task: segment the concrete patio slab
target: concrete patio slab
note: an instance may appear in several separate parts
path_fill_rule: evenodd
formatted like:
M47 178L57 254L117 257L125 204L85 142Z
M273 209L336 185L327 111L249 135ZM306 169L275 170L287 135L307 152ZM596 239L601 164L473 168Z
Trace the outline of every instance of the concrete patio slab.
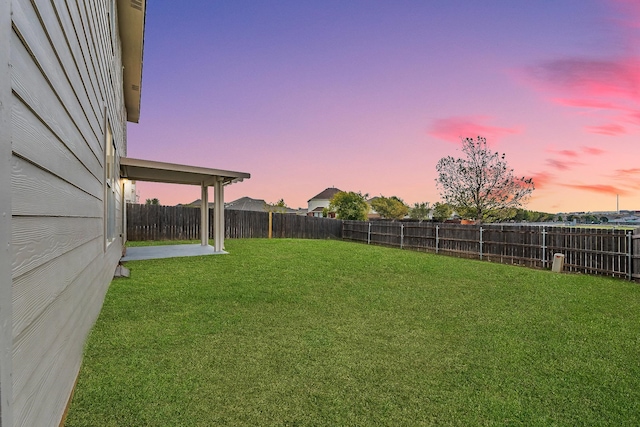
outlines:
M184 257L208 255L216 255L227 254L227 251L220 251L216 252L213 246L208 245L204 246L200 244L188 244L184 245L172 245L154 246L132 247L127 247L126 254L120 261L127 261Z

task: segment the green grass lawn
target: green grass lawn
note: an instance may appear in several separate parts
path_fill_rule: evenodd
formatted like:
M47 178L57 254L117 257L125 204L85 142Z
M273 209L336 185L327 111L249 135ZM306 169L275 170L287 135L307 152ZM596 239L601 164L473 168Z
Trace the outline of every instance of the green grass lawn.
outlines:
M128 262L132 278L114 280L86 348L84 362L66 426L299 426L542 425L640 425L640 286L625 281L585 275L557 275L549 272L338 241L257 239L225 241L229 255Z

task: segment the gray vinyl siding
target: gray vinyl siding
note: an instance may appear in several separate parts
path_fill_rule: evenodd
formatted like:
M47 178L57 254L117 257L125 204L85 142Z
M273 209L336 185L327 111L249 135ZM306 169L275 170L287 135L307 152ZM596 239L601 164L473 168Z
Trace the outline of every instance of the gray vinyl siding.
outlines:
M9 43L11 71L9 100L11 132L11 154L0 153L0 159L10 166L11 196L0 194L0 203L7 197L11 210L11 306L12 397L10 401L11 419L5 419L1 427L26 426L57 426L60 422L79 370L85 340L98 314L122 250L121 183L116 183L116 240L107 245L105 241L105 133L108 122L116 147L116 160L126 153L126 127L122 88L122 68L118 35L112 38L111 1L76 0L13 0Z
M12 310L11 250L10 244L11 236L11 192L9 184L11 177L11 111L10 107L11 99L11 89L9 68L11 24L10 12L11 0L0 0L0 427L10 427L12 418L11 409L12 383L11 379L12 363L11 353L12 341L11 314Z

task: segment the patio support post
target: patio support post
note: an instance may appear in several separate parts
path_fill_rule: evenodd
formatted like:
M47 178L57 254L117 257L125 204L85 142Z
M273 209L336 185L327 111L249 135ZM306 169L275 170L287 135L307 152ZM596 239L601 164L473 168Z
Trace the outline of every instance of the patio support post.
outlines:
M206 184L202 182L201 189L201 217L200 226L201 246L209 246L208 234L209 236L209 223L208 200L208 188Z
M222 252L224 248L225 223L224 216L224 193L223 178L217 176L214 183L214 250L217 252Z

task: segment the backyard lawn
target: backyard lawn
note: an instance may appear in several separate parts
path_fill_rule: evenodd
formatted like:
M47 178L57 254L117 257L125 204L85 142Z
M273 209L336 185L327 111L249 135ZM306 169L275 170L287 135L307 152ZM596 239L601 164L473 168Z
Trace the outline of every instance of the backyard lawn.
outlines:
M361 426L482 425L640 425L640 285L625 281L585 275L560 275L537 270L338 241L257 239L225 241L229 255L128 262L132 278L113 280L104 307L86 347L84 361L66 426Z

